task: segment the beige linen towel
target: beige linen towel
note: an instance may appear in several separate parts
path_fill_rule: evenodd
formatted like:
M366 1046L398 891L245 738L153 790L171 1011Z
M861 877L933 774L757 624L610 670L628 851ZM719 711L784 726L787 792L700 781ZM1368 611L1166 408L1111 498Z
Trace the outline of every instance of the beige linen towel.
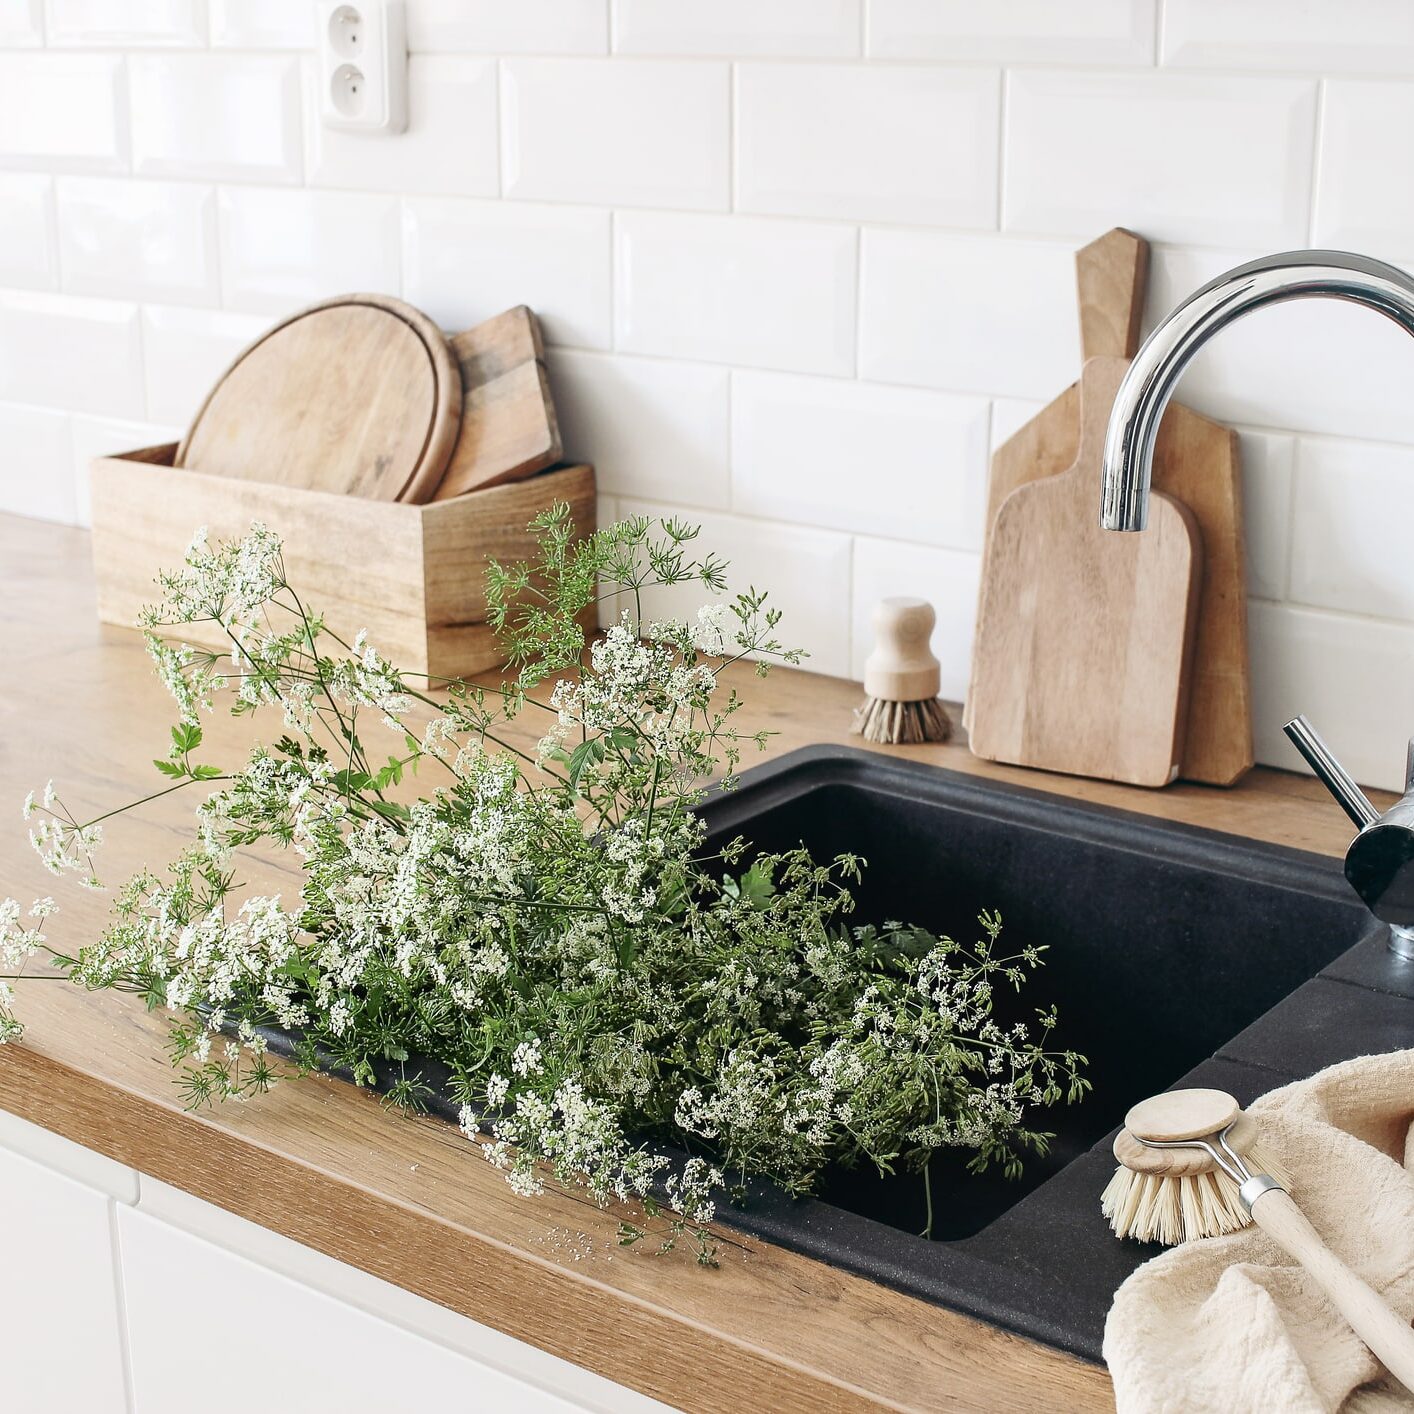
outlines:
M1254 1225L1237 1234L1181 1245L1142 1265L1120 1286L1107 1320L1103 1347L1121 1414L1197 1414L1201 1411L1269 1411L1273 1414L1376 1414L1414 1408L1414 1397L1388 1375L1306 1274ZM1260 1124L1264 1144L1292 1175L1292 1195L1331 1248L1405 1319L1414 1318L1414 1050L1352 1059L1263 1096L1249 1108Z

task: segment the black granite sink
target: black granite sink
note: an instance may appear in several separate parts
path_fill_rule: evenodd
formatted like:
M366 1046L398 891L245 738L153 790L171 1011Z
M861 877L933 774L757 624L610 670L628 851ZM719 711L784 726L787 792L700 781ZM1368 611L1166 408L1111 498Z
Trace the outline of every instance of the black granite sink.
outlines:
M1245 1100L1341 1058L1414 1045L1414 968L1388 955L1382 930L1348 888L1339 861L854 750L810 747L744 774L738 789L703 806L713 844L741 835L767 851L804 844L819 858L850 851L868 860L856 920L895 918L970 941L983 908L1001 912L1006 944L1046 944L1045 964L1032 983L1035 999L1060 1006L1058 1042L1087 1054L1094 1091L1081 1105L1048 1110L1043 1125L1057 1136L1049 1159L1029 1162L1022 1181L966 1174L960 1160L933 1169L934 1240L924 1240L922 1188L917 1177L881 1179L863 1172L832 1175L818 1198L794 1202L762 1189L743 1208L719 1214L730 1225L1096 1360L1112 1291L1133 1267L1159 1249L1114 1240L1099 1214L1097 1199L1114 1165L1107 1145L1131 1102L1181 1082L1218 1085Z

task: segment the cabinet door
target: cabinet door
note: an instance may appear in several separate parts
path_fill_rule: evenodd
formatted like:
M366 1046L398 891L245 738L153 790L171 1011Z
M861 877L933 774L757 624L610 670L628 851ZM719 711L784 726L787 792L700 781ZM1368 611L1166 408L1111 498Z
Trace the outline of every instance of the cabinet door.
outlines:
M501 1414L563 1414L580 1407L222 1249L138 1211L123 1210L119 1218L136 1414L189 1414L195 1407L221 1414L275 1406L305 1414Z
M57 1411L81 1411L85 1414L123 1414L127 1409L110 1198L11 1151L0 1149L0 1352L0 1405L14 1414L53 1414Z

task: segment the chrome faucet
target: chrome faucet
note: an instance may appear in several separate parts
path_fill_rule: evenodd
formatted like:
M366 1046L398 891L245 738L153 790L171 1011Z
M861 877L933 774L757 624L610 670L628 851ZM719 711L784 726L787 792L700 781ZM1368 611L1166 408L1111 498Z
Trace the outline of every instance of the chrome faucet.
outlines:
M1208 339L1244 314L1267 305L1308 297L1331 298L1370 306L1414 336L1414 279L1391 264L1347 252L1312 250L1275 254L1234 268L1205 285L1164 319L1141 347L1121 383L1110 414L1102 461L1101 527L1112 531L1141 531L1146 526L1154 447L1161 419L1186 364ZM1390 925L1390 949L1414 963L1414 744L1411 740L1405 796L1382 817L1302 716L1285 727L1285 732L1360 830L1346 855L1345 876L1376 917Z

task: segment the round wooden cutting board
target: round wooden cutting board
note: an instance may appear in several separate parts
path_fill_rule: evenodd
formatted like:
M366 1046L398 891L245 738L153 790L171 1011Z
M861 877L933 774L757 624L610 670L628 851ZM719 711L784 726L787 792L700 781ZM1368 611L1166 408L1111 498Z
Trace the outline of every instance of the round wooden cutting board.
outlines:
M387 501L424 502L435 493L457 440L462 410L462 383L459 365L440 330L421 311L390 297L354 294L328 300L285 319L244 350L210 392L178 450L175 464L208 473Z

